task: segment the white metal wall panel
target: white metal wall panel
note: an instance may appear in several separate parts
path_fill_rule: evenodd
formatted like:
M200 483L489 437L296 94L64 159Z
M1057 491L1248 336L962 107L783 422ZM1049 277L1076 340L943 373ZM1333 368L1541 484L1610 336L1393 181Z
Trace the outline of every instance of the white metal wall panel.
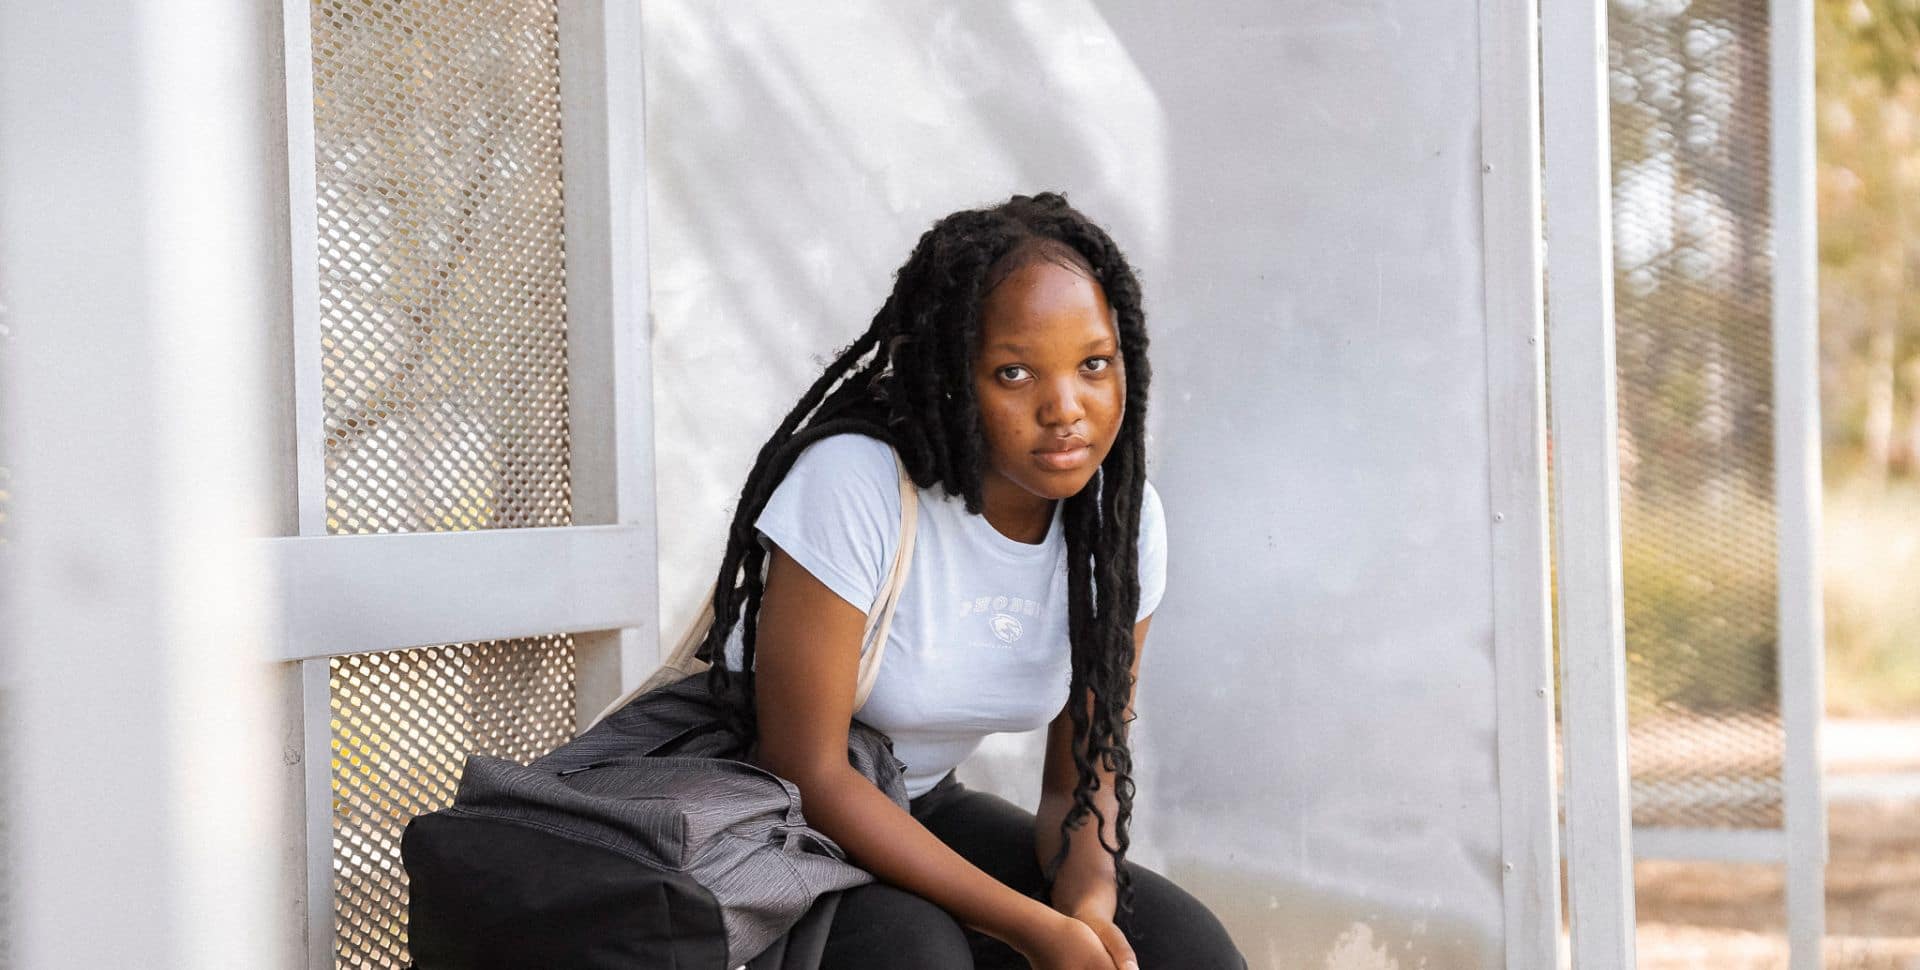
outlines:
M1525 229L1488 241L1486 190L1525 208L1527 182L1484 178L1485 140L1511 139L1501 161L1530 158L1525 111L1484 109L1480 96L1484 63L1480 29L1490 23L1509 47L1532 26L1520 4L1484 14L1480 3L1214 4L1202 12L1143 2L1006 5L682 3L646 6L663 608L669 629L690 614L718 559L727 510L758 446L831 353L863 330L919 233L941 213L1052 187L1107 224L1140 269L1154 338L1153 477L1168 505L1170 581L1143 663L1135 858L1162 868L1217 908L1255 966L1501 967L1508 931L1534 941L1525 969L1550 965L1551 904L1515 907L1537 925L1507 928L1502 814L1532 785L1531 858L1512 845L1536 901L1552 895L1545 729L1541 468L1521 451L1501 452L1499 493L1535 532L1531 551L1496 537L1493 436L1538 434L1538 417L1515 380L1538 392L1538 357L1503 349L1538 335L1508 303L1491 318L1486 259L1504 259L1520 294L1537 263ZM1031 805L1038 787L1039 737L1003 736L970 761L961 777ZM1515 725L1531 725L1533 758L1516 760L1515 800L1502 799L1497 685L1532 667ZM1527 611L1496 609L1496 569L1510 595L1533 600L1533 635L1509 640ZM1534 657L1496 675L1496 646Z
M5 323L18 337L0 391L0 430L12 475L0 569L0 690L5 692L7 882L5 945L16 965L39 969L137 967L161 969L280 965L274 939L288 908L276 879L277 847L287 844L273 802L282 756L273 727L271 636L276 581L249 543L270 527L267 326L279 310L272 259L278 222L271 181L272 33L259 3L193 0L157 7L139 0L109 0L84 7L46 1L0 3L0 262L7 277Z
M10 795L7 789L0 787L0 970L11 970L14 872L11 847ZM9 519L12 505L11 434L7 433L8 404L0 399L0 615L8 614L13 584L4 580L12 530ZM6 644L0 644L0 776L10 776L9 766L15 750L11 720L15 687L6 655ZM0 266L0 387L9 386L9 378L14 369L13 323L8 304L5 268Z

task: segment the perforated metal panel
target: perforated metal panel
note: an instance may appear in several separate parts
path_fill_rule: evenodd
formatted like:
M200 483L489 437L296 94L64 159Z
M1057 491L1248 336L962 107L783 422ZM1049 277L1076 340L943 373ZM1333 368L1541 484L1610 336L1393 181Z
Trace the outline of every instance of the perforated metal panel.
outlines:
M480 753L527 762L573 736L574 653L569 637L553 637L339 657L330 661L333 755L335 903L338 965L399 968L407 961L404 915L408 896L398 846L405 823L417 814L450 804L466 754Z
M314 0L311 17L328 532L335 535L552 526L571 524L558 28L553 1ZM574 646L569 636L338 657L330 661L336 950L339 966L402 967L406 961L406 888L398 852L400 832L411 817L449 804L466 754L478 752L527 762L571 736L574 726Z
M1777 688L1777 593L1771 409L1768 29L1762 0L1615 0L1609 19L1622 539L1634 824L1643 827L1776 828L1781 825L1783 737Z
M337 534L563 525L570 520L557 20L553 1L381 2L318 1L312 16L321 309L323 333L328 530Z

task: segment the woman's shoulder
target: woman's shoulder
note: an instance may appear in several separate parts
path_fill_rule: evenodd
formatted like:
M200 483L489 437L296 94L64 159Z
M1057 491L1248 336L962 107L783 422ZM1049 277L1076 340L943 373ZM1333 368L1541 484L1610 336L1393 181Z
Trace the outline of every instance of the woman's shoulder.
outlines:
M890 444L861 434L834 434L806 444L771 495L755 523L760 532L841 597L864 611L870 607L882 583L900 531L901 502Z
M1144 481L1140 512L1140 535L1143 543L1164 543L1165 529L1165 514L1160 495L1150 479Z
M893 449L889 443L859 432L842 432L808 443L795 458L792 472L809 476L869 485L895 483L898 477Z
M884 462L890 468L893 464L893 447L888 442L857 431L848 431L829 435L807 444L800 453L802 459L812 455L814 461L829 461L843 465L870 465Z
M1159 521L1164 515L1161 499L1157 489L1151 479L1143 479L1143 485L1140 503L1140 515L1143 531L1148 527L1149 523Z
M836 503L848 503L880 509L897 510L899 504L898 473L892 446L888 442L857 432L845 432L827 436L804 445L785 476L779 490L794 491L819 499L831 497Z

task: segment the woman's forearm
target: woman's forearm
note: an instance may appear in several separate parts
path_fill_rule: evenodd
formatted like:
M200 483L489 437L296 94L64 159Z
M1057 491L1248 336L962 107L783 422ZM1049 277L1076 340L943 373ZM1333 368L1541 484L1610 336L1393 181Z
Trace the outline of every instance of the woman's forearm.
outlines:
M1112 858L1100 841L1114 842L1114 826L1118 810L1110 773L1102 771L1102 787L1092 793L1094 802L1104 816L1100 835L1096 835L1092 817L1085 818L1074 831L1069 852L1053 882L1051 901L1054 908L1069 915L1089 913L1112 919L1117 905L1117 892ZM1061 824L1072 805L1072 791L1045 791L1035 817L1036 854L1043 869L1051 862L1063 839Z
M806 821L839 844L851 861L886 883L919 895L942 907L963 924L1002 941L1024 953L1057 927L1061 914L1005 885L959 855L849 765L823 768L817 776L792 779L801 790Z

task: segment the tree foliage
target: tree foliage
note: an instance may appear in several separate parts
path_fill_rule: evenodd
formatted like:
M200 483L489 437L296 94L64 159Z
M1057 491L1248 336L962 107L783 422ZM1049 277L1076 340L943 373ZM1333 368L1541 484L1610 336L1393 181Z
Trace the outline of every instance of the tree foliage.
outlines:
M1920 183L1920 2L1913 0L1817 0L1815 7L1823 402L1829 461L1839 475L1920 477L1920 308L1908 294L1920 253L1920 205L1909 203Z

